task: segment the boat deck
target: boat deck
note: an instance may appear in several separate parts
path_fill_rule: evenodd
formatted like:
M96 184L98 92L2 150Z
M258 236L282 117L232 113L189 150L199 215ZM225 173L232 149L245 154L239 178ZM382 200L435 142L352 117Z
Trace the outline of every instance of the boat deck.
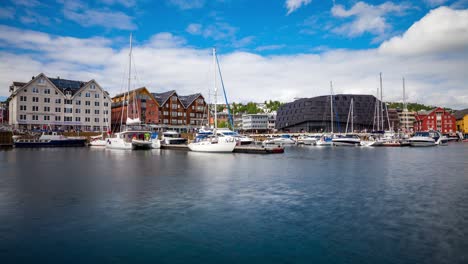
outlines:
M240 145L242 146L237 146L235 147L233 152L236 153L257 154L279 154L284 153L284 147L268 147L256 146L252 146ZM175 144L173 145L161 144L161 149L183 150L188 151L190 150L186 144Z

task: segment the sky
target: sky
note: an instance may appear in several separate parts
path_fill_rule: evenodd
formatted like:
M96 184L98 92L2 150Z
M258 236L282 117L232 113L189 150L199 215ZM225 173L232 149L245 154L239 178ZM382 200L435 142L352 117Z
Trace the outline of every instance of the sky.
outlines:
M145 86L152 92L175 90L182 95L200 92L212 100L214 72L211 53L214 46L217 50L223 79L229 101L242 102L272 100L287 102L299 98L330 94L330 81L335 93L375 94L379 85L379 73L382 73L384 101L402 101L402 78L405 78L408 101L459 109L468 107L468 0L370 1L310 0L107 0L93 2L77 1L0 0L0 97L9 95L8 87L14 81L27 81L42 72L48 76L85 81L94 79L112 95L125 91L128 72L129 36L133 34L132 88Z

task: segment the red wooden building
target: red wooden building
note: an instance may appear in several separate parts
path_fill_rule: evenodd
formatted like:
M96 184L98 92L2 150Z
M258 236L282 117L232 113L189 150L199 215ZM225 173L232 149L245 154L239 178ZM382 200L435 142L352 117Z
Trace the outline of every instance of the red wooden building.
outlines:
M456 120L454 115L439 106L431 111L422 111L415 113L414 131L421 131L436 130L442 133L447 133L456 131Z

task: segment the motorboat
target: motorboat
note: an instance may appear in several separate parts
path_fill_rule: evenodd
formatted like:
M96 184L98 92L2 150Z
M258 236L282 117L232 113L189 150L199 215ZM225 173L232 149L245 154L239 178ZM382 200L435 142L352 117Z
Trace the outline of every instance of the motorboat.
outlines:
M142 149L146 150L152 148L152 142L150 136L151 135L149 130L142 126L125 126L123 132L115 133L115 137L108 138L106 141L106 148L111 149L117 149L132 150Z
M335 146L360 146L361 141L359 137L360 136L358 136L354 134L346 134L346 135L333 138L332 141Z
M408 140L410 144L410 146L415 147L423 147L432 146L443 145L447 145L448 141L448 137L442 136L440 132L436 131L427 131L425 132L416 132L414 136L409 139Z
M332 142L333 136L334 135L322 135L317 141L315 145L318 146L322 147L323 146L333 146L333 140Z
M178 144L183 144L187 143L187 139L181 137L180 133L179 133L175 131L164 131L162 135L161 142L163 144L169 145Z
M299 136L297 140L297 144L311 145L315 145L318 140L318 138L314 136L306 135L302 136Z
M86 141L86 137L67 137L62 135L57 132L47 131L48 132L43 132L41 136L37 139L18 139L14 140L14 146L18 148L27 148L48 147L81 147L85 146Z
M97 136L91 136L90 139L89 146L92 147L105 147L107 142L104 138L103 135L99 135Z
M272 138L264 141L265 144L276 144L280 145L289 144L296 144L296 142L290 135L286 134L282 135L281 136L281 137Z
M238 133L226 128L222 128L217 130L217 134L229 137L229 136L234 138L240 145L246 145L250 144L254 142L254 139L243 135L241 135Z

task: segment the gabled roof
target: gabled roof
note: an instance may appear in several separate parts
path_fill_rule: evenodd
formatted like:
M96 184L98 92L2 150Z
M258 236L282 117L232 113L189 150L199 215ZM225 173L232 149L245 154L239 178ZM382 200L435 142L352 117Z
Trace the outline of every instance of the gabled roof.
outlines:
M15 86L22 87L26 85L28 83L23 82L19 82L15 81L13 82L13 86Z
M69 91L73 97L80 89L88 83L88 82L77 81L58 78L54 78L46 77L64 94Z
M197 94L193 94L184 96L179 96L179 98L182 103L184 107L184 108L188 108L197 98L201 96L201 93L195 93Z
M176 91L174 90L170 90L172 91L169 91L161 93L152 93L153 96L156 100L160 106L163 106L166 102L175 92L176 95Z
M468 115L468 108L466 109L460 110L455 112L454 115L456 119L456 120L460 120L460 119L464 118L465 115Z
M131 90L127 93L131 94L135 92L136 93L140 92L146 89L147 91L146 87L141 87L133 90ZM121 93L114 96L113 98L121 97L128 92L123 92L125 93Z

